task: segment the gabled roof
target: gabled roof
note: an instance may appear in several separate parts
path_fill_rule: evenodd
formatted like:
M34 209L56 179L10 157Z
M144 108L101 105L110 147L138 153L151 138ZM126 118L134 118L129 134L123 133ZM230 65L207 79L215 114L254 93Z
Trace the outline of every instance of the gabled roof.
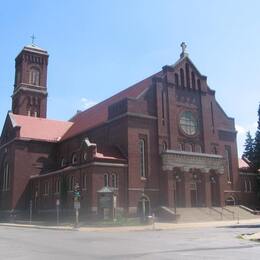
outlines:
M207 78L205 75L201 74L197 67L195 65L192 61L188 56L184 56L179 59L172 65L170 67L174 68L176 67L185 60L186 60L192 65L194 69L198 74L200 76L203 78Z
M148 89L152 82L152 78L160 74L162 72L159 72L128 88L111 97L96 105L86 110L75 115L71 120L74 124L65 134L61 139L64 140L72 137L85 131L101 124L105 122L108 118L108 107L114 103L119 101L125 98L136 98L147 89Z
M246 162L244 162L246 161L240 158L238 159L239 169L247 169L245 168L249 169L250 167L248 163Z
M71 120L74 124L65 134L62 138L62 140L68 139L82 133L87 130L102 124L108 119L108 107L114 103L119 101L125 98L137 98L146 90L151 86L153 77L162 75L162 71L160 71L138 83L122 91L115 95L92 107L86 110L75 115ZM198 74L202 77L206 78L206 76L202 75L193 63L189 57L185 56L177 61L174 65L171 65L172 68L174 68L185 60L187 60L194 68Z
M10 112L9 114L13 127L20 127L20 138L38 140L43 141L54 142L58 142L64 134L73 124L72 122L62 121L51 120L43 118L31 117L29 116L17 115Z

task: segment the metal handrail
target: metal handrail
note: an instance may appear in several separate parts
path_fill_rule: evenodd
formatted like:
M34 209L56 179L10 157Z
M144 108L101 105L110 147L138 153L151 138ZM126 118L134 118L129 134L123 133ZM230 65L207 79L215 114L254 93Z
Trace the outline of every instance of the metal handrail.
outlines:
M210 209L218 213L218 215L219 213L222 221L223 219L223 213L212 207L210 207Z
M222 207L222 213L224 210L233 215L233 221L235 218L235 212L228 209L224 207Z

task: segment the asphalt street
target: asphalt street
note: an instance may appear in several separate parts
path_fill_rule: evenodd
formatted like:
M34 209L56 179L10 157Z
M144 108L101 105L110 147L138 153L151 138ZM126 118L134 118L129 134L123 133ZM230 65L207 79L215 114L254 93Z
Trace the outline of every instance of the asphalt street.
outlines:
M10 259L29 260L33 259L44 260L105 259L121 260L124 259L221 259L260 259L260 243L249 241L237 238L241 234L259 232L259 228L254 227L250 228L200 228L180 229L168 231L143 231L121 232L88 232L45 230L0 226L0 260Z

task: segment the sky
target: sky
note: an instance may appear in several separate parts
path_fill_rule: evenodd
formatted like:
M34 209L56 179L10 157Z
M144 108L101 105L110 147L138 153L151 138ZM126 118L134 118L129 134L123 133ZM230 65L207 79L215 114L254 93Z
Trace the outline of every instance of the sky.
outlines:
M19 0L0 1L0 125L3 125L7 112L11 107L11 98L14 80L14 59L24 46L31 43L30 35L35 34L35 44L47 50L50 56L48 70L48 117L52 119L67 120L72 117L75 113L109 97L114 94L158 71L165 65L173 64L179 57L181 51L180 44L183 41L187 43L189 56L201 73L208 77L208 85L216 91L216 98L228 116L235 118L236 124L239 156L243 151L243 147L246 131L250 131L254 137L257 124L257 111L260 100L260 1L246 0L242 1L236 0L190 0L186 1L164 0L72 0L47 0L43 1Z

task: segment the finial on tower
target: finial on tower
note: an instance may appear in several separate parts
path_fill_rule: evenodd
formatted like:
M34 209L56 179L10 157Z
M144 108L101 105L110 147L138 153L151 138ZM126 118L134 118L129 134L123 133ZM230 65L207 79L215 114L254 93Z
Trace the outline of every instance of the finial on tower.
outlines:
M35 44L34 42L36 38L34 34L34 32L32 36L29 37L32 39L32 45L36 45Z
M189 56L188 55L187 51L186 53L187 44L184 42L182 42L180 46L181 46L182 50L182 51L180 55L181 58Z

